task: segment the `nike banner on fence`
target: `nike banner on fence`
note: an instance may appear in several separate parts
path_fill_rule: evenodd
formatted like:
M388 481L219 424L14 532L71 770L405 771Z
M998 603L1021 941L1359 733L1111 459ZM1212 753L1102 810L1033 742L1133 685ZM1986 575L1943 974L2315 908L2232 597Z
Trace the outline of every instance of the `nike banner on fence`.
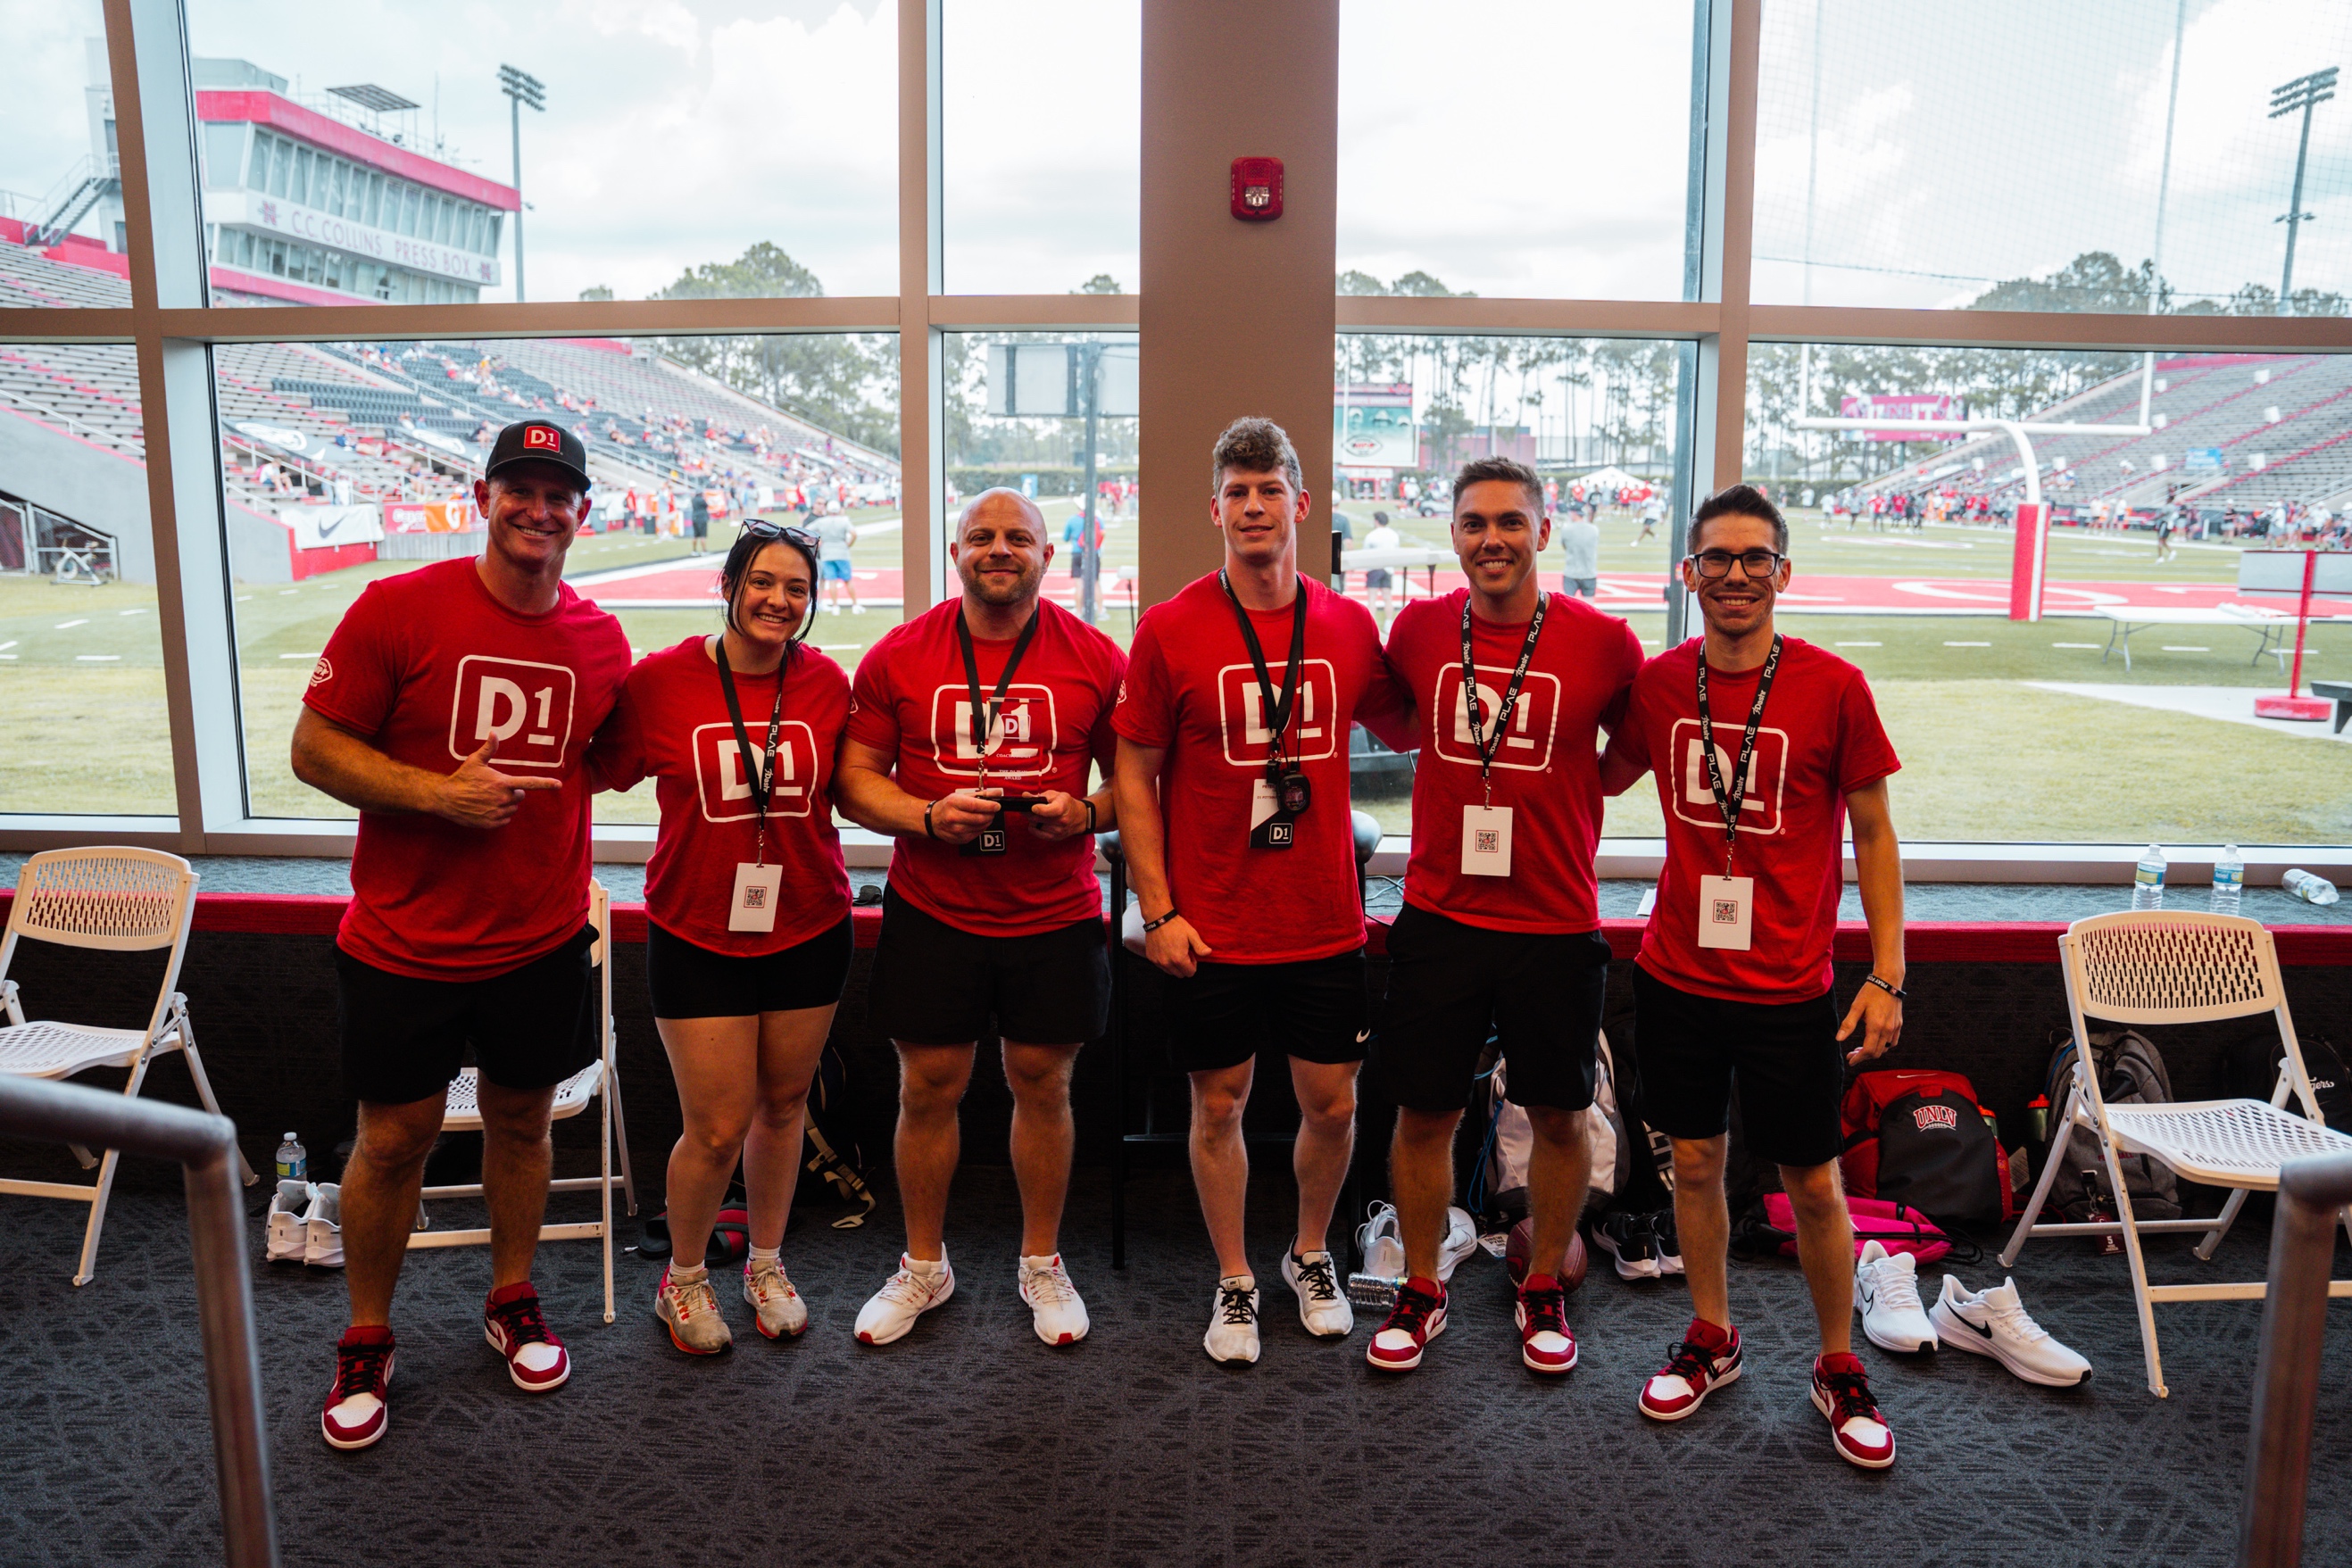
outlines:
M278 518L292 531L296 549L311 549L381 541L384 536L378 506L372 504L338 506L297 504L279 507Z

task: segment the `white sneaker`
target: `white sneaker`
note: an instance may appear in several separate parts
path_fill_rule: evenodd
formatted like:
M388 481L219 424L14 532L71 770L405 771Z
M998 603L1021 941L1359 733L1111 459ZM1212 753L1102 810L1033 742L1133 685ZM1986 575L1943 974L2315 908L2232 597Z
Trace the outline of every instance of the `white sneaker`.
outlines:
M1339 1337L1351 1333L1354 1323L1352 1308L1340 1286L1331 1254L1327 1249L1300 1256L1286 1248L1281 1268L1282 1277L1298 1297L1300 1321L1309 1333L1318 1337Z
M1255 1363L1260 1353L1258 1324L1260 1293L1251 1275L1221 1278L1213 1303L1213 1319L1203 1342L1210 1358L1220 1363Z
M779 1263L758 1267L747 1262L742 1291L745 1301L755 1308L755 1323L761 1335L772 1340L800 1335L808 1326L808 1312L804 1302Z
M1880 1241L1874 1239L1865 1242L1857 1264L1854 1291L1856 1309L1863 1314L1864 1332L1871 1343L1884 1349L1902 1353L1931 1352L1938 1348L1938 1338L1923 1308L1917 1291L1916 1259L1910 1253L1889 1254Z
M1358 1228L1357 1238L1365 1274L1382 1279L1402 1279L1407 1272L1399 1219L1392 1205L1378 1201L1370 1207L1368 1220Z
M2012 1280L1979 1294L1972 1294L1952 1275L1947 1274L1928 1317L1942 1337L1958 1348L1996 1358L2025 1382L2054 1386L2071 1386L2085 1381L2092 1372L2089 1362L2042 1330L2024 1310Z
M312 1201L313 1190L305 1181L288 1179L278 1181L267 1215L267 1260L272 1262L302 1262L308 1243L305 1216Z
M1478 1233L1475 1222L1465 1209L1450 1206L1446 1211L1447 1229L1441 1246L1437 1278L1441 1283L1449 1281L1460 1262L1477 1251Z
M905 1336L921 1314L949 1299L954 1291L953 1270L944 1258L934 1265L920 1267L909 1256L902 1254L901 1267L861 1309L855 1325L856 1339L871 1346L890 1343Z
M305 1242L302 1260L311 1267L343 1268L344 1255L340 1231L340 1184L320 1184L312 1188L312 1200L304 1218Z
M655 1296L655 1313L667 1328L677 1351L693 1355L715 1354L731 1346L731 1332L719 1312L715 1292L706 1272L703 1278L685 1282L674 1282L671 1269L667 1267Z
M1042 1342L1055 1345L1068 1345L1085 1338L1091 1325L1086 1305L1071 1281L1060 1254L1043 1259L1021 1258L1018 1264L1018 1286L1021 1298L1032 1307L1034 1330Z

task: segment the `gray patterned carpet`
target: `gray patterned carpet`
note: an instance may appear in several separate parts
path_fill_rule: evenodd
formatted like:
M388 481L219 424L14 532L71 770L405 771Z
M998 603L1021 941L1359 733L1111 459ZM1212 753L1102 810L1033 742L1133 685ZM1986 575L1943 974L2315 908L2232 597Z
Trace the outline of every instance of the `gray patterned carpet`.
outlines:
M1005 1172L971 1170L961 1184L950 1235L960 1293L893 1348L857 1347L848 1324L896 1258L888 1203L866 1231L794 1230L786 1255L816 1320L803 1342L770 1346L731 1301L739 1348L709 1362L678 1357L647 1312L652 1266L620 1257L621 1318L603 1326L594 1245L550 1244L538 1280L577 1364L571 1386L541 1399L515 1391L478 1332L487 1260L477 1249L416 1254L404 1282L392 1430L381 1447L349 1456L324 1448L315 1425L345 1306L339 1277L256 1268L278 1511L289 1563L1403 1563L1465 1555L1609 1564L2224 1563L2231 1556L2259 1308L2236 1302L2164 1311L2170 1400L2147 1396L2121 1265L2061 1241L2029 1249L2018 1276L2030 1307L2098 1368L2084 1389L2040 1390L1962 1354L1916 1365L1868 1356L1903 1450L1891 1474L1859 1473L1836 1459L1805 1394L1811 1322L1793 1262L1735 1266L1749 1372L1681 1427L1655 1428L1634 1412L1634 1392L1688 1316L1679 1285L1628 1286L1602 1269L1571 1300L1585 1364L1564 1382L1539 1381L1518 1367L1500 1263L1475 1256L1458 1277L1454 1323L1417 1374L1385 1379L1362 1364L1363 1328L1341 1344L1308 1341L1274 1283L1264 1359L1247 1371L1213 1366L1199 1350L1213 1272L1182 1175L1139 1177L1130 1269L1110 1271L1100 1192L1075 1202L1068 1255L1095 1316L1091 1339L1062 1352L1036 1343L1011 1285L1018 1215ZM133 1192L118 1200L93 1285L68 1285L79 1210L21 1198L0 1201L0 1562L178 1565L217 1559L217 1520L181 1209L171 1197ZM2341 1475L2352 1436L2342 1392L2352 1360L2340 1312L2326 1363L2315 1471ZM2352 1561L2352 1503L2326 1488L2315 1493L2306 1562ZM1253 1239L1271 1281L1287 1183L1265 1171ZM2237 1278L2260 1272L2266 1230L2250 1224L2219 1260ZM2181 1240L2157 1243L2159 1279L2201 1275ZM1978 1288L1996 1279L1983 1264L1958 1272Z

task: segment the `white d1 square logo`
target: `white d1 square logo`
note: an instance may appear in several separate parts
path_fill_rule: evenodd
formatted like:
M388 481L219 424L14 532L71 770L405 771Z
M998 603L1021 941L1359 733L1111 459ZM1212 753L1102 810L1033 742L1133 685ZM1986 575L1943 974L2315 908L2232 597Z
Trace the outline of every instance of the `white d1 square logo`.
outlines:
M1260 767L1266 761L1273 736L1267 727L1264 699L1253 664L1225 665L1218 674L1221 730L1225 760L1235 767ZM1336 755L1345 727L1336 721L1338 691L1335 666L1327 659L1307 659L1303 664L1289 727L1288 759L1302 762L1328 758ZM1273 665L1269 671L1278 698L1281 682L1280 666Z
M1738 831L1769 836L1780 832L1790 743L1785 730L1760 727L1741 805ZM1707 778L1696 719L1682 717L1674 726L1671 741L1677 788L1673 791L1675 812L1681 820L1721 831L1724 819ZM1715 726L1717 763L1727 790L1731 788L1746 725L1717 721Z
M1560 702L1561 684L1556 675L1530 669L1523 683L1507 733L1501 737L1493 763L1494 768L1540 771L1549 768ZM1432 712L1449 716L1436 726L1431 738L1440 758L1475 768L1481 766L1477 747L1470 731L1461 667L1456 661L1440 669ZM1509 687L1510 666L1477 666L1481 722L1492 741L1504 692Z
M757 816L747 767L731 723L698 726L691 737L700 805L705 821L715 823L754 820ZM769 814L772 818L811 816L817 759L813 728L804 721L786 720L780 727ZM753 748L753 767L765 738L764 727L746 730Z
M1016 682L1009 686L990 731L984 772L995 779L1043 777L1051 771L1059 742L1054 690L1044 684ZM935 689L931 717L934 764L945 774L977 778L982 772L981 749L972 744L973 716L969 685L942 685Z
M575 683L572 670L562 665L478 655L460 660L455 689L449 743L450 755L462 762L488 741L492 747L487 761L501 770L562 768L572 732Z

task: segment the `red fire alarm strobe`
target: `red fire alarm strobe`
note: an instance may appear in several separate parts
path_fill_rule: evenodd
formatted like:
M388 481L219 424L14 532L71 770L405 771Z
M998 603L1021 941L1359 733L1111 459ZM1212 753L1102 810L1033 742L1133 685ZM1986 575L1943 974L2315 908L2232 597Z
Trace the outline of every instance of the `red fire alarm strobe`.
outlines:
M1279 159L1265 157L1245 157L1234 160L1231 179L1231 213L1235 218L1246 221L1267 221L1281 217L1283 210L1283 164Z

